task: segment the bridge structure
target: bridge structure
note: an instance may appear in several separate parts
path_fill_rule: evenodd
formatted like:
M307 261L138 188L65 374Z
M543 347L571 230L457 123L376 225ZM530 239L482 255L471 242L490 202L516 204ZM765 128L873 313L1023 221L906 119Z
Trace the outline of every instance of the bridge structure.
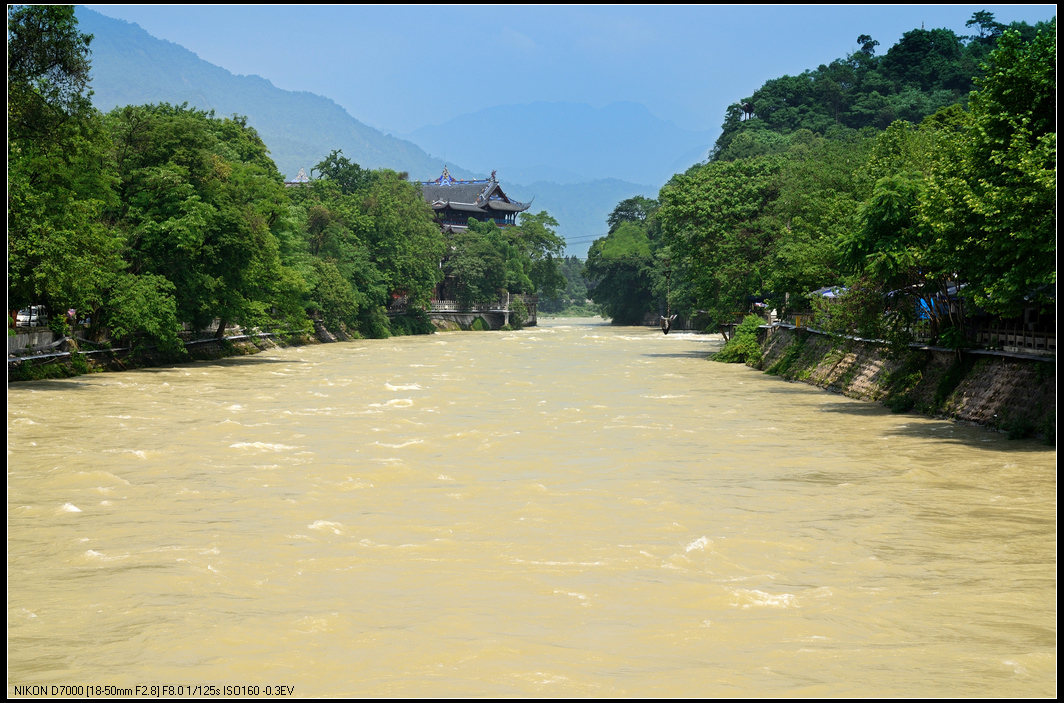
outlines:
M493 330L509 324L514 302L519 299L523 302L527 312L527 318L521 323L525 326L537 326L537 316L538 296L530 295L508 295L504 298L490 302L463 305L455 300L443 300L433 299L426 310L431 320L455 323L460 328L469 328L478 317ZM408 301L406 297L401 297L394 300L387 310L388 317L393 317L406 314Z

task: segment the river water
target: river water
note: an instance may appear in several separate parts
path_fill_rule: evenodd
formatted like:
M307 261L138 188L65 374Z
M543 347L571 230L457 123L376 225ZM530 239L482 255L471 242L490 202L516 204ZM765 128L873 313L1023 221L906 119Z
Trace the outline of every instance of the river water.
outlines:
M454 333L281 349L224 361L11 385L8 392L8 694L15 685L294 685L295 695L432 696L1054 696L1056 689L1056 452L1034 441L1007 441L1002 434L887 410L737 366L705 361L720 337L557 319L517 333Z

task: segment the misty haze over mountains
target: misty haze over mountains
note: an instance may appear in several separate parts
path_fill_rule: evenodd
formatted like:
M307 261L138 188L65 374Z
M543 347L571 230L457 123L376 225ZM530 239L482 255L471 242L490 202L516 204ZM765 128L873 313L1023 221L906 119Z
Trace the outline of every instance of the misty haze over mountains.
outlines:
M428 156L418 145L385 135L353 118L331 99L305 92L284 91L259 76L238 76L205 61L177 44L154 38L137 25L109 18L80 6L75 9L81 31L95 35L91 47L93 104L104 112L123 105L167 102L216 111L218 116L245 115L267 145L278 168L287 177L294 177L301 167L308 171L335 149L343 149L345 155L367 168L385 167L408 172L414 177L441 172L445 162ZM452 164L452 171L460 178L471 178L475 175Z
M677 172L704 158L715 137L715 133L687 131L654 116L645 106L630 102L618 102L600 109L584 104L564 102L537 102L530 104L499 105L456 117L442 124L425 126L402 136L437 156L479 171L496 169L521 182L538 181L575 182L609 178L660 186Z
M94 35L91 47L93 103L104 112L123 105L167 102L215 111L218 116L244 115L263 139L280 171L291 179L301 167L308 171L336 148L364 167L408 171L412 180L428 180L440 175L445 164L456 178L484 178L494 169L507 194L524 201L535 199L532 211L546 210L560 222L559 233L570 240L584 240L568 248L566 254L583 256L589 245L588 237L606 233L606 217L620 200L637 195L653 197L668 178L704 158L715 136L708 132L690 132L658 118L641 104L620 102L598 109L585 104L561 102L495 106L420 129L398 138L363 124L332 100L312 93L282 90L260 76L240 76L205 61L179 45L153 37L137 25L113 19L79 6L75 9L81 31Z

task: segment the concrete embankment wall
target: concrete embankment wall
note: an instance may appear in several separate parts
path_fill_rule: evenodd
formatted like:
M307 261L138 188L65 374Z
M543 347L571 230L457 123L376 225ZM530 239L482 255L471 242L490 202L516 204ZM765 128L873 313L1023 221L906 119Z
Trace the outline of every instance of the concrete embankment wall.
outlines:
M89 372L120 371L194 361L214 360L234 356L253 354L268 348L315 343L318 339L300 336L284 338L275 337L238 335L221 340L211 339L193 341L187 344L183 353L162 352L152 347L134 349L122 348L81 353L76 350L70 352L38 355L9 359L8 368L8 382L27 381L69 377Z
M915 349L894 353L885 345L784 328L768 330L762 344L763 357L757 367L788 380L805 382L855 398L882 402L896 412L916 412L984 425L1019 437L1037 435L1055 444L1055 360L1048 361L969 353L958 356L955 352Z
M34 327L28 328L24 327L16 330L15 334L8 334L8 355L32 353L37 350L50 350L60 345L55 342L63 340L62 336L56 334L46 327Z
M432 311L428 313L430 320L437 330L444 331L475 330L479 329L488 330L498 330L515 321L503 312L491 311L460 312L450 311ZM522 326L527 327L537 326L537 314L535 310L531 310L524 321ZM476 323L479 318L480 324Z
M477 319L481 320L485 329L499 329L505 325L504 315L502 313L482 312L461 313L457 312L430 312L429 317L433 325L440 331L447 331L472 330Z

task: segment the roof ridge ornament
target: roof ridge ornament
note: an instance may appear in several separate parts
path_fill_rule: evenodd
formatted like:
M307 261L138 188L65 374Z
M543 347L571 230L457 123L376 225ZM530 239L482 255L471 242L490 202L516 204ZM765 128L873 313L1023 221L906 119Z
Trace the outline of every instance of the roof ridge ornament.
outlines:
M498 185L494 178L494 170L493 172L493 177L487 181L483 181L486 185L477 198L477 202L486 201L492 192Z
M446 164L440 177L435 180L436 185L453 185L456 181L449 173Z

